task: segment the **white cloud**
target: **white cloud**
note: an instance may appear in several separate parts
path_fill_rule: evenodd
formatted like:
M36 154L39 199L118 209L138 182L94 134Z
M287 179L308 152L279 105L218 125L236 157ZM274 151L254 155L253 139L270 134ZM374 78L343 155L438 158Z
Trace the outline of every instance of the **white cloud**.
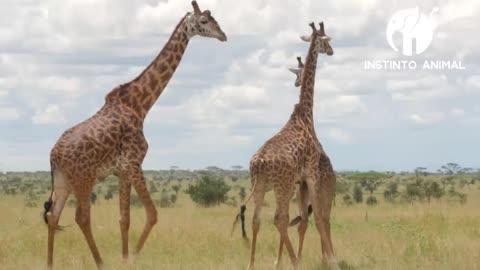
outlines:
M326 131L326 135L331 139L337 142L344 144L349 144L353 143L353 138L349 133L342 129L338 128L328 128Z
M12 121L16 120L20 118L20 114L17 108L5 107L0 107L0 121Z
M460 117L465 115L465 110L460 108L455 108L450 111L450 112L453 116Z
M37 110L32 118L33 125L34 124L41 125L58 124L62 124L67 122L66 118L62 112L61 111L59 105L53 104L51 104L42 110Z
M424 115L416 114L417 113L411 114L409 118L412 123L417 126L428 126L436 124L443 120L445 116L444 113L440 112L431 112L433 113L422 114Z
M345 118L367 112L367 108L359 96L347 95L342 95L331 98L326 99L321 97L317 94L315 107L316 107L315 113L316 120L321 123L328 123L341 121Z

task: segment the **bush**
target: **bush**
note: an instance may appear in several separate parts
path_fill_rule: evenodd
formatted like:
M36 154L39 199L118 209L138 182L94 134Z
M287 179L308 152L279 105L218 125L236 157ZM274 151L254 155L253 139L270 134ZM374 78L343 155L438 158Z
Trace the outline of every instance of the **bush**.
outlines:
M234 196L230 197L225 203L226 204L233 207L237 207L238 205L237 198Z
M344 204L347 205L352 205L353 203L351 196L349 194L345 194L342 199L343 199Z
M467 200L467 195L464 193L459 192L455 190L453 186L452 186L448 192L450 202L451 201L457 201L462 204L465 204Z
M76 207L77 205L75 197L70 197L67 202L67 206L70 207Z
M425 197L426 197L428 202L430 202L432 197L438 200L439 199L444 195L444 192L440 185L436 182L432 181L428 182L424 182L423 186Z
M383 194L386 201L392 203L396 201L394 200L398 197L399 193L398 190L398 186L397 182L391 182L387 185L386 189Z
M157 203L158 206L162 208L171 207L173 203L172 202L170 197L169 197L167 192L162 192L161 195L160 199Z
M90 201L93 206L96 202L97 200L97 194L94 192L92 192L90 197Z
M226 195L230 188L223 179L215 178L210 175L203 175L199 181L193 185L190 185L186 192L186 193L190 195L191 199L196 203L206 207L217 205L226 201Z
M176 193L174 194L178 194L178 193L181 189L181 185L179 184L175 184L177 185L173 185L172 188L172 190Z
M138 195L136 194L132 194L130 200L130 206L135 207L142 207L143 205Z
M26 207L37 207L37 203L38 197L34 191L32 190L30 190L27 194L25 198L25 202L24 203Z
M353 194L354 201L357 203L359 203L363 202L363 191L361 187L357 183L354 187Z
M109 200L113 198L113 192L114 191L110 190L105 194L104 198L105 200Z
M378 203L378 202L375 196L371 195L373 196L369 196L366 201L366 204L371 206L379 204Z
M178 197L177 194L171 194L170 199L170 201L173 203L171 204L175 204L177 200Z
M241 187L238 194L241 201L244 201L246 197L246 193L247 195L245 187Z

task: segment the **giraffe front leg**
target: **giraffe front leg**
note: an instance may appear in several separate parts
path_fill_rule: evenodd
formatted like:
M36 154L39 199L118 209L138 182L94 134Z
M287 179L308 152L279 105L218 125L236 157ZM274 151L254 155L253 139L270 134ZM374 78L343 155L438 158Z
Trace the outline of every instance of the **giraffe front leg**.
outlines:
M119 220L120 225L122 244L122 255L125 261L127 260L129 255L128 240L128 234L130 223L130 203L131 187L131 183L127 177L122 176L120 182L119 190L120 210L120 222Z

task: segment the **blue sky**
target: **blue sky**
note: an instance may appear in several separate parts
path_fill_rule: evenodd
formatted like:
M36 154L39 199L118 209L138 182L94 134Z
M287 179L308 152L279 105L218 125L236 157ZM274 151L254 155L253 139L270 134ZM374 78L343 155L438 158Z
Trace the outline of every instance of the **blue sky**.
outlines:
M317 70L314 117L317 134L337 170L412 170L419 165L434 170L448 162L456 162L465 167L480 168L478 160L480 129L480 39L477 34L480 23L480 3L476 1L384 1L248 0L240 1L198 0L201 9L209 9L229 38L226 43L198 37L191 41L179 68L146 120L145 131L150 147L144 165L144 169L162 169L172 165L194 169L215 165L226 168L237 164L246 166L254 152L284 125L298 99L299 90L293 87L295 76L286 69L296 65L296 55L306 55L309 46L298 38L309 33L308 22L325 20L327 34L332 37L333 57L320 56ZM189 1L130 0L1 0L0 5L0 170L48 170L50 149L64 130L86 119L102 106L105 95L116 86L132 79L145 68L161 49L175 25L191 7ZM389 19L397 11L418 6L427 15L436 5L440 10L433 17L436 26L432 43L422 55L407 57L391 49L386 40L385 33ZM466 70L365 70L364 60L451 60L462 61Z

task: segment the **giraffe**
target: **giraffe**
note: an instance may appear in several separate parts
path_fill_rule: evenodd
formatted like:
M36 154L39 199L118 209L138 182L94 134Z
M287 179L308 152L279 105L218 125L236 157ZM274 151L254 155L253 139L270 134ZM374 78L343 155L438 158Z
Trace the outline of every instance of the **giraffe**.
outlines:
M44 218L48 226L48 250L47 265L50 270L53 265L54 232L59 229L58 221L68 197L72 192L77 200L77 205L75 219L85 237L98 269L102 268L103 263L93 237L91 227L89 198L97 178L101 178L112 174L119 177L120 228L122 243L122 254L124 259L128 259L128 233L130 221L130 193L133 186L145 208L147 219L141 235L137 243L134 254L139 254L152 228L157 221L157 211L147 189L142 170L142 163L149 147L143 133L143 125L145 117L165 88L179 64L191 38L197 35L227 41L226 36L208 9L202 12L197 3L192 1L194 12L189 12L181 19L165 45L158 55L144 71L132 81L114 88L105 98L105 102L102 108L90 118L64 132L51 151L50 157L52 184L52 192L45 206Z
M241 220L243 237L247 239L244 224L245 218L246 204L253 197L254 211L252 223L253 238L252 239L249 269L254 269L256 241L260 226L260 215L265 193L273 189L276 202L276 209L274 219L274 223L280 235L279 249L276 264L279 269L284 244L293 265L296 270L301 257L304 236L307 226L308 202L311 201L317 229L321 237L323 259L331 268L339 269L334 255L332 243L330 239L330 226L329 222L331 205L335 192L335 176L329 159L318 140L313 126L313 103L314 85L318 53L333 55L333 50L329 44L330 38L325 34L323 21L318 31L313 23L309 24L313 31L310 36L303 36L302 40L310 43L309 51L303 70L295 73L301 78L300 101L296 104L293 112L289 120L280 132L267 141L253 156L250 161L250 175L252 187L250 195L241 207L234 224ZM289 204L295 190L295 183L300 184L299 197L301 216L298 229L299 237L298 260L288 236L289 214Z
M298 65L297 63L297 68L289 68L289 72L290 71L296 75L296 79L294 85L296 87L300 87L301 85L301 79L304 66L304 64L301 59L301 56L298 56L297 59Z

